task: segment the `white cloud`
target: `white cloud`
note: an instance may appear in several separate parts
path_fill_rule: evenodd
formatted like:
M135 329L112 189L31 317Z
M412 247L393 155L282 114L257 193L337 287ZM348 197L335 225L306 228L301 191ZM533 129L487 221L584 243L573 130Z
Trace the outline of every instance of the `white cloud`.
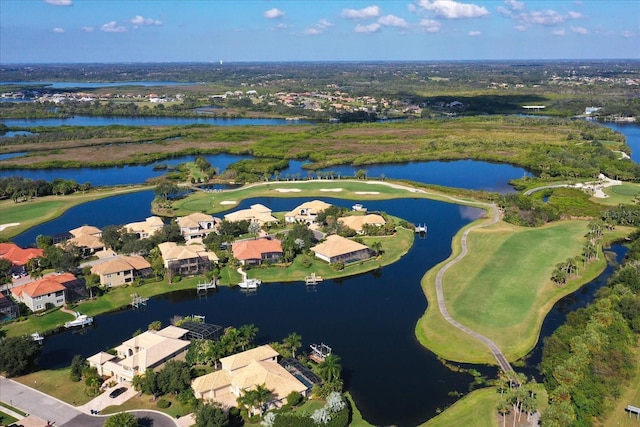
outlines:
M525 7L524 3L516 0L504 0L505 3L509 9L509 10L516 11L523 10Z
M62 28L58 27L54 27L52 31L55 33L63 33L66 31Z
M305 30L305 34L310 35L318 35L324 33L328 28L333 26L333 24L327 20L325 19L320 19L315 25Z
M551 33L554 35L559 36L563 36L565 35L565 31L564 29L560 29L559 30L555 30Z
M81 31L86 32L93 32L94 30L94 28L90 26L84 26L80 28Z
M635 35L636 34L632 31L627 30L623 31L622 36L626 38L634 37Z
M162 25L162 22L158 20L150 18L145 18L142 16L138 15L133 18L129 21L135 26L150 25Z
M435 33L440 31L442 26L440 22L434 20L428 19L424 19L420 21L419 25L424 28L424 30L430 33Z
M381 25L377 23L370 23L372 24L365 25L357 24L355 28L355 32L362 33L370 33L379 31L381 27Z
M279 9L275 8L273 8L264 12L264 17L268 19L274 19L281 18L285 13Z
M417 0L418 6L423 9L434 12L438 16L449 19L472 18L482 17L489 14L489 12L485 7L469 3L463 3L452 0Z
M514 28L515 30L520 31L525 31L527 29L526 26L522 25L516 25Z
M589 33L587 29L583 27L576 27L572 26L571 29L572 32L585 35Z
M44 2L51 5L60 6L68 6L72 5L72 0L44 0Z
M569 19L578 19L583 17L583 16L580 12L570 11L569 11L567 15Z
M405 28L409 28L409 24L402 18L397 17L393 15L388 15L380 18L378 21L379 24L386 26Z
M280 30L289 28L288 27L288 25L284 23L280 22L282 23L278 23L274 28Z
M126 32L126 27L117 25L116 21L110 21L110 22L101 26L101 31L106 32L113 32L117 33L122 32Z
M480 36L482 34L481 31L470 31L468 34L468 35L473 37Z
M381 13L380 7L376 5L372 5L362 9L343 9L341 13L342 17L350 19L370 19L379 17Z
M533 23L538 25L549 26L557 25L563 23L566 19L566 17L553 10L546 10L542 11L532 11L528 16L528 20Z

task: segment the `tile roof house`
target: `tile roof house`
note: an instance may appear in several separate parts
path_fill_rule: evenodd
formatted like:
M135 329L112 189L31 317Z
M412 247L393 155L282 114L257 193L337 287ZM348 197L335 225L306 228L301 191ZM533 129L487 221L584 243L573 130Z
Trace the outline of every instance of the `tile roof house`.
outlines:
M96 227L85 225L69 231L72 236L71 238L67 240L65 244L73 244L79 248L83 249L84 255L89 255L104 249L105 246L101 239L102 231Z
M336 235L329 235L325 241L315 246L310 248L314 252L316 257L331 263L341 262L348 263L367 259L371 257L371 251L369 247L349 239Z
M183 217L179 217L176 221L180 228L180 231L186 242L196 239L202 239L212 232L215 232L221 220L211 215L197 212Z
M124 342L116 348L117 356L104 352L100 352L87 359L89 366L97 369L98 375L108 377L115 377L118 382L131 381L135 375L141 375L148 369L161 369L167 361L175 359L184 360L191 341L183 339L189 330L173 326L169 326L159 331L147 331Z
M174 242L165 242L158 245L163 259L165 268L169 269L182 276L199 274L211 268L211 263L218 263L218 257L214 252L208 251L202 244L178 245Z
M157 216L149 216L144 221L128 223L124 227L129 233L137 234L139 239L145 239L150 237L160 230L162 230L165 224L161 218Z
M312 201L306 202L298 206L285 215L285 222L290 223L301 222L309 224L315 222L318 214L331 206L331 204L318 200L314 200Z
M65 304L65 292L79 283L79 281L72 273L64 273L62 274L56 274L48 275L38 280L24 285L14 287L10 290L17 301L22 302L33 311L45 310L47 303L57 307Z
M377 226L379 227L383 226L387 223L382 216L377 214L368 214L366 215L352 215L339 218L338 221L339 222L355 231L359 234L363 234L365 225Z
M225 215L225 220L232 222L238 222L246 219L252 223L257 223L261 225L279 221L271 215L272 210L262 204L254 204L248 209L239 210Z
M109 287L122 285L130 283L136 278L141 277L148 277L153 274L151 264L141 256L136 255L132 256L118 256L114 258L106 260L98 264L93 265L91 269L91 273L96 274L100 277L100 284Z
M256 264L260 264L264 261L276 261L280 259L283 253L281 241L277 239L260 238L255 240L246 240L234 243L233 242L232 249L234 258L238 259L243 265Z
M196 398L218 402L226 406L236 406L236 400L244 392L262 384L273 393L273 401L268 404L276 407L280 406L289 393L296 391L306 395L310 388L299 380L278 363L279 354L267 344L256 348L220 359L222 369L197 378L192 381L192 388Z
M43 255L43 250L36 248L28 248L24 249L13 243L0 243L0 257L10 261L15 270L23 271L25 266L30 259L44 256Z

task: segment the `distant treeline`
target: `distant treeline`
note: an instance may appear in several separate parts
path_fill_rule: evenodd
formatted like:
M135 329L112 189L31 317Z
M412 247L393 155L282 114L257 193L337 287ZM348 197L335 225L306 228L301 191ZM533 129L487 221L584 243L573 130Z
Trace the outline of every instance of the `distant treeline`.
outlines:
M29 199L50 195L65 195L80 191L85 191L92 188L92 184L88 182L80 184L73 180L57 178L49 182L42 180L34 180L20 176L13 176L9 177L0 178L0 199L5 199L10 198L16 202L25 201Z

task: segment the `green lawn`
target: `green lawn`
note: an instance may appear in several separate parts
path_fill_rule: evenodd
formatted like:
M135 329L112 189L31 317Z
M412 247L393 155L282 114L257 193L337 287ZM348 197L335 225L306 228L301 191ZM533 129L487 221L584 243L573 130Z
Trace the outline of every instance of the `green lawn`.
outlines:
M567 285L560 287L551 282L550 276L557 263L580 254L589 222L574 220L559 222L537 228L522 228L503 223L476 230L469 235L468 242L469 252L464 259L446 272L444 276L444 292L448 310L454 319L493 340L512 361L522 357L536 344L541 325L546 315L556 301L596 276L605 266L604 256L589 264L579 277L569 281ZM435 304L435 276L439 267L428 272L423 279L423 286L429 302L427 312L420 320L416 328L417 337L430 349L448 360L467 362L495 363L487 348L445 322ZM460 231L454 241L454 257L459 251ZM621 237L627 235L631 230L620 228L614 235Z
M144 395L140 396L136 395L120 405L116 405L108 406L99 412L103 415L114 414L120 412L134 410L153 410L165 413L174 418L177 416L183 416L192 412L192 411L186 408L179 402L175 396L171 395L164 395L161 398L172 403L168 408L159 408L157 404L157 400L153 400L153 397L149 395Z
M409 196L416 196L408 190L393 188L387 185L354 180L313 180L311 181L299 181L271 183L263 183L251 184L235 190L224 191L219 193L201 192L196 192L183 199L174 202L174 215L184 215L194 212L202 212L215 213L233 209L244 199L259 197L279 197L283 198L300 197L310 198L315 197L333 197L359 201L388 199ZM222 202L236 201L236 204L222 204ZM280 191L278 190L301 190L299 191ZM323 190L335 190L333 191L321 191ZM374 194L362 194L364 193L376 193Z
M15 378L15 380L25 385L36 389L46 394L50 395L70 404L76 406L83 405L94 398L85 394L85 386L83 381L77 382L73 382L69 379L70 367L58 369L38 371L30 374Z
M612 206L617 206L620 204L633 204L637 196L640 196L640 184L630 183L622 183L624 184L608 187L603 189L603 192L609 196L608 198L590 198L595 202Z
M498 418L497 407L500 400L500 395L495 387L490 387L476 390L465 396L443 412L425 423L421 426L428 427L471 426L476 427L494 427L501 426ZM539 410L543 411L546 406L547 395L542 384L533 386L536 393L536 400ZM511 426L511 420L505 424Z

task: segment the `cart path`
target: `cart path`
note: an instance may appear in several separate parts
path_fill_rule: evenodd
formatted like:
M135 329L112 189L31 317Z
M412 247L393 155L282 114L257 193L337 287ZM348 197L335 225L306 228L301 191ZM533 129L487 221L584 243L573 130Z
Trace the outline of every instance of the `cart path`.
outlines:
M447 262L438 272L436 276L436 290L438 306L441 314L446 321L458 329L475 338L483 343L488 347L503 371L507 373L513 371L513 369L505 356L497 345L490 339L455 320L449 313L446 304L443 289L443 277L445 272L465 257L468 251L467 238L471 231L497 223L500 217L498 207L494 204L486 206L490 206L493 213L491 221L478 224L467 229L463 233L461 239L461 252L453 259Z

